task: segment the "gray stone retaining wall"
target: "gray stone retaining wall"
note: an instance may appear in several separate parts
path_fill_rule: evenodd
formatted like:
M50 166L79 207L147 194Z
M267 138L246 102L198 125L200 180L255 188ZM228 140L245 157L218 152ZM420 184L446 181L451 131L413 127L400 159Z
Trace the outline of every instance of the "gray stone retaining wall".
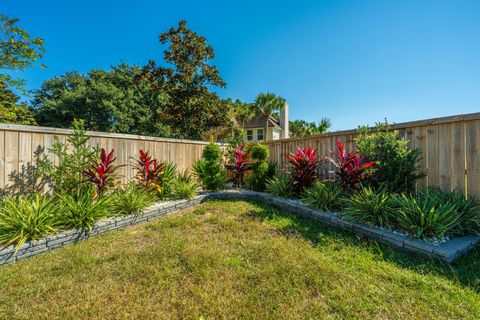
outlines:
M412 252L422 256L450 263L468 252L479 243L480 237L471 235L452 239L439 245L435 245L424 241L400 234L359 223L354 223L340 218L337 214L325 212L307 207L300 201L280 198L264 193L249 191L242 191L228 190L219 192L198 195L190 200L182 200L162 202L154 205L141 214L135 215L116 217L99 221L94 226L91 232L79 230L70 230L38 240L27 242L20 247L17 252L14 246L0 248L0 265L14 262L73 243L77 242L107 231L121 229L131 225L142 223L189 208L193 207L209 199L230 200L252 200L272 205L281 209L289 211L320 221L325 224L358 234L379 242L385 243L403 251Z

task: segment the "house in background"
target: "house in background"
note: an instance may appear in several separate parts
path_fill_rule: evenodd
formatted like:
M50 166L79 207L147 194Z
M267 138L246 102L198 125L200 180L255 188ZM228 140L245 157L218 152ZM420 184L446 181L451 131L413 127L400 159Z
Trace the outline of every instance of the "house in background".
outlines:
M280 139L289 138L289 125L288 114L288 106L286 103L285 106L280 112L280 119L278 120L271 116L269 117L268 126L268 130L269 131L265 132L266 122L266 116L263 115L255 117L248 121L242 126L245 132L245 140L248 142L253 142L271 140L276 140Z

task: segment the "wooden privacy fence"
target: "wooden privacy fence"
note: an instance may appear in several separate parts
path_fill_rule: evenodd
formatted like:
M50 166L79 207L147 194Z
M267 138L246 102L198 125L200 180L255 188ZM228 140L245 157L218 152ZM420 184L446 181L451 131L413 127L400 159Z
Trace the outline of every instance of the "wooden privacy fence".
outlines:
M444 191L461 190L466 194L472 195L480 200L480 112L471 114L461 115L402 123L392 125L392 128L399 130L401 137L408 139L410 148L420 148L423 152L421 163L421 169L427 176L417 183L417 187L438 186ZM270 159L283 167L285 163L284 154L296 150L297 144L303 147L308 146L318 149L320 155L330 155L331 151L336 150L336 141L341 140L349 151L355 149L355 142L356 130L348 130L323 134L304 138L275 140L267 142L270 152Z
M47 150L52 147L56 135L61 142L67 143L66 137L73 132L67 129L63 129L5 124L0 124L0 189L4 189L15 181L15 177L25 177L30 170L35 169L35 153L41 152L55 163L59 160ZM181 171L191 168L192 163L200 158L206 142L162 138L122 134L97 132L87 132L90 145L102 147L108 151L115 149L116 164L126 164L131 163L130 157L138 158L139 150L149 151L154 157L163 162L171 162L176 164L177 168ZM132 166L122 166L119 173L124 181L133 178L134 174Z

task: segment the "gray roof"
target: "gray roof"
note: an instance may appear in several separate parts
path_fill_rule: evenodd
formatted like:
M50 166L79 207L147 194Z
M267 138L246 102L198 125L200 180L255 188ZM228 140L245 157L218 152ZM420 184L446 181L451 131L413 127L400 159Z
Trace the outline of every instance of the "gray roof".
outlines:
M260 116L254 117L254 118L245 123L244 127L245 129L250 128L265 128L266 116L262 115ZM269 117L268 127L273 127L278 129L282 129L282 128L279 123L275 118L271 117Z

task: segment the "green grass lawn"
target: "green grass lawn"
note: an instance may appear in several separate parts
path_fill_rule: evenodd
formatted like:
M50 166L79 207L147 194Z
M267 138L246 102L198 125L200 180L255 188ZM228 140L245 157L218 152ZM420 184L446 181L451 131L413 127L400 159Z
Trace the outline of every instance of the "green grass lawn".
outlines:
M263 205L245 202L227 202L213 201L181 214L160 219L155 222L105 234L16 264L0 267L0 318L13 319L310 319L478 319L480 315L480 249L450 267L397 252L391 249L286 213L282 213Z

